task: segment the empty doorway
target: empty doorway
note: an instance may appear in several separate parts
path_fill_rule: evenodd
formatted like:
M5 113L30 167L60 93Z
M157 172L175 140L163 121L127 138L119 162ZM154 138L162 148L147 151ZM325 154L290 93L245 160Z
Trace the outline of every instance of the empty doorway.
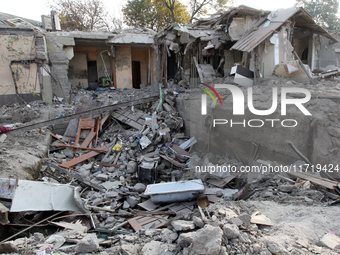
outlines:
M96 61L88 61L88 74L89 88L92 89L96 89L98 86L98 80L97 69L97 65Z
M132 76L133 84L133 88L140 88L141 80L141 68L140 61L132 61Z

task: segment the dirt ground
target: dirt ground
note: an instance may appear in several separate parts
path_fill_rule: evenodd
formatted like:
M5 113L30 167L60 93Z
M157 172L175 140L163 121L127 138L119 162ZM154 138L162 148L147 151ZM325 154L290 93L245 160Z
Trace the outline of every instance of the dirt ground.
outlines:
M273 221L274 226L266 229L263 233L267 236L269 236L285 246L290 246L300 239L308 240L308 243L312 243L316 244L326 233L333 233L339 236L340 234L340 216L338 212L339 210L338 206L312 205L308 206L304 205L285 205L270 201L250 201L246 202L255 208ZM336 254L329 251L321 254Z

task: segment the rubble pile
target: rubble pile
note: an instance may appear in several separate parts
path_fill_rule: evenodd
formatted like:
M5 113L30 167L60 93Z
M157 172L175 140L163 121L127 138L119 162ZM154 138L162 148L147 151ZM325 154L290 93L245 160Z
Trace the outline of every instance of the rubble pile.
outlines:
M37 254L51 254L52 251L61 254L73 254L98 252L95 254L145 254L150 255L155 254L214 254L218 255L227 254L337 254L329 249L337 249L336 245L332 246L332 239L339 243L338 239L334 234L328 233L319 242L313 243L309 240L297 237L293 232L291 238L284 240L271 236L273 222L267 217L256 211L256 207L246 202L222 202L211 204L204 210L203 214L196 208L189 212L179 214L164 227L160 229L144 229L137 232L127 229L109 232L100 234L89 231L79 223L65 225L66 229L48 236L36 231L29 237L19 238L1 245L1 251L13 252L21 254L33 251ZM116 224L121 226L124 224Z
M0 253L34 254L74 254L95 252L99 254L218 254L337 254L340 243L335 231L319 229L313 236L304 239L295 234L279 233L279 219L272 214L267 215L264 207L262 212L254 203L258 201L276 203L275 207L287 205L311 206L319 210L326 205L336 205L340 198L337 193L338 183L325 176L305 173L265 173L253 175L242 174L239 169L246 164L236 155L206 153L206 147L194 152L191 147L197 142L195 138L186 136L184 129L185 123L175 108L177 92L171 89L160 91L160 97L143 98L143 103L119 107L118 103L107 102L118 106L115 110L101 113L98 117L76 115L90 105L101 105L108 92L104 93L99 97L80 97L67 113L70 119L63 133L58 133L45 129L26 131L24 135L39 134L53 139L48 150L47 157L40 155L43 163L37 181L9 178L0 178L0 212L1 232ZM261 160L255 152L252 164L278 165L274 162ZM215 167L233 167L237 171L205 171ZM307 165L302 160L295 165ZM133 91L128 92L120 91L127 94L133 95ZM7 141L13 142L13 137L9 137Z

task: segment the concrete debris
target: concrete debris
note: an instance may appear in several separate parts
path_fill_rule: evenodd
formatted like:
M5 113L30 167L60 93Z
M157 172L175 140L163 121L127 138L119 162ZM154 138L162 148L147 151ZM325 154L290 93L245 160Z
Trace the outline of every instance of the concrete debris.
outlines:
M175 230L179 232L184 231L192 230L195 229L195 224L192 222L190 221L179 220L171 222L171 224L174 228Z
M167 244L157 241L151 241L151 242L144 245L141 251L141 254L144 255L150 255L169 254L174 254L173 252L177 251L176 250L176 246L172 244Z
M133 188L134 191L141 193L145 191L146 187L143 183L137 183Z
M337 236L331 233L327 233L320 241L319 243L322 247L323 246L327 247L333 250L339 250L340 248L340 238Z
M0 137L0 143L2 143L6 140L7 136L6 134L1 134Z
M203 228L205 224L204 221L200 218L196 216L192 216L194 217L192 218L194 225L198 228Z
M240 236L240 232L238 226L234 224L225 224L223 227L223 231L225 236L229 239L239 238L238 237Z
M54 249L59 249L65 242L66 241L64 237L59 235L51 235L51 236L47 238L46 243L48 244L52 244Z
M178 237L178 234L177 233L170 230L166 228L167 229L163 229L161 233L161 241L164 242L169 243L169 244L174 242Z
M76 252L89 253L91 253L97 251L99 248L99 241L96 235L97 234L87 234L84 238L78 241L75 248Z
M273 224L271 220L267 217L264 215L260 214L260 212L256 212L252 214L250 221L250 223L261 225L263 225L272 226Z
M221 250L222 238L223 234L222 230L218 227L214 227L210 225L206 225L205 227L199 230L194 234L191 245L188 248L189 254L191 255L198 254L202 254L219 255Z

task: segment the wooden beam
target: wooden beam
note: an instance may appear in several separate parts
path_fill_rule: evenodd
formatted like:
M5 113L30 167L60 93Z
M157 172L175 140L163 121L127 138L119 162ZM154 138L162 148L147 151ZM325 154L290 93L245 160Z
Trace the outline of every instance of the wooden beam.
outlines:
M68 145L70 145L68 143L58 137L52 133L49 134L58 140ZM60 146L60 145L59 144L59 146Z
M101 153L103 153L107 151L106 149L92 148L81 147L73 145L70 145L66 144L67 145L62 144L58 144L55 146L66 147L76 149L80 149L84 150L93 151Z
M79 157L73 159L64 163L59 165L61 167L65 168L69 168L88 159L93 157L96 156L102 152L106 152L104 151L99 152L93 151L90 152L85 154ZM103 150L107 149L105 150L107 151L111 145L111 143L106 145L105 145L99 148L99 149Z
M295 51L293 51L293 52L299 63L302 68L310 80L311 84L315 85L315 81L314 80L307 70L299 57Z
M336 186L337 187L339 183L335 181L334 181L319 177L320 176L313 175L309 173L295 172L288 172L289 175L306 180L310 181L312 183L329 189L334 190Z
M80 148L88 148L93 139L96 135L96 132L92 131L91 131L85 139L80 146Z
M136 105L149 102L156 101L159 99L159 95L154 95L156 96L151 96L149 97L131 101L112 105L110 105L89 110L78 113L72 115L66 116L61 117L57 119L48 120L24 126L19 127L19 128L12 129L7 133L12 133L12 134L25 131L34 129L47 126L54 125L58 123L68 122L72 119L79 117L81 118L82 117L87 118L90 116L97 116L102 113L107 111L119 109L119 108L127 106Z

